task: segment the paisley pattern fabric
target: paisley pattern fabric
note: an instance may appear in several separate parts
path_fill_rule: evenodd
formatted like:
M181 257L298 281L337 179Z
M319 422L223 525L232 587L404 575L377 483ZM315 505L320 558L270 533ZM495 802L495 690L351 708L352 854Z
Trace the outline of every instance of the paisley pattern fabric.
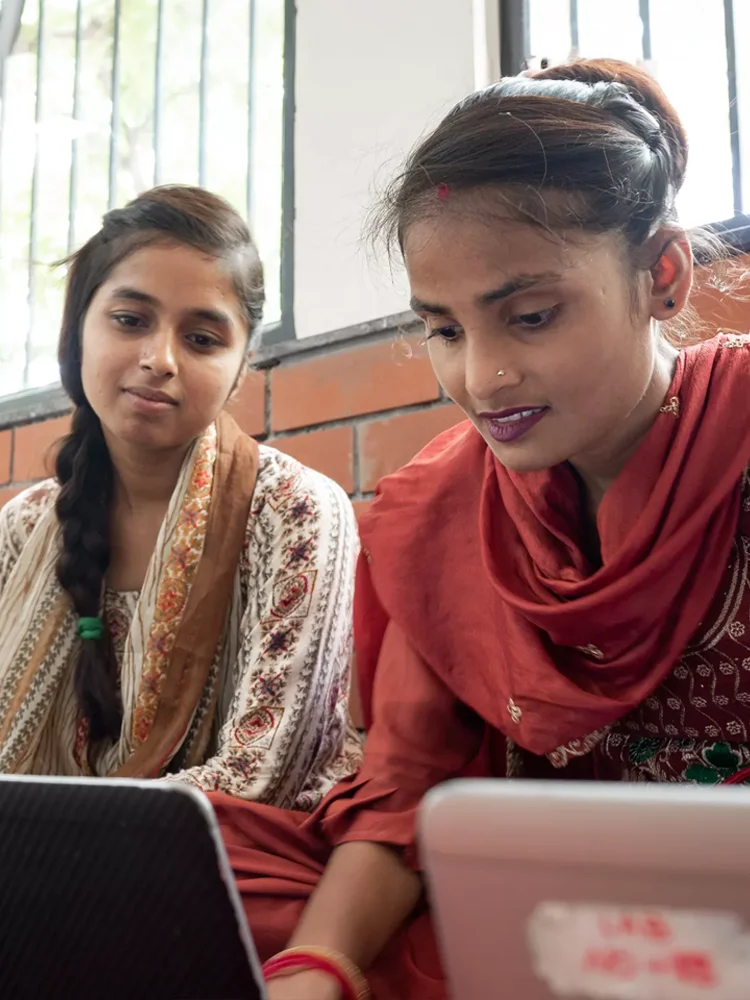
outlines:
M361 742L349 721L347 707L351 645L351 607L357 544L356 524L348 498L334 483L270 448L261 446L256 484L223 638L188 730L161 773L168 780L183 780L207 791L223 791L239 797L311 810L338 778L357 769ZM104 607L118 664L124 715L121 739L109 745L88 748L86 729L79 716L73 688L73 669L77 647L75 616L54 578L58 528L53 508L58 486L50 480L22 493L0 511L0 608L23 591L34 590L34 620L17 622L18 640L11 665L0 678L0 771L22 773L107 775L127 760L152 723L175 630L189 595L191 578L201 555L215 454L215 435L209 430L188 459L169 508L141 593L105 592Z

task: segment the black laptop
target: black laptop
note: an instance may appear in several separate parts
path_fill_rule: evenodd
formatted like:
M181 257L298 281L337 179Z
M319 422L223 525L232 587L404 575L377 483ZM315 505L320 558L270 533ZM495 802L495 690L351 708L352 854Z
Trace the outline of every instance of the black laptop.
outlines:
M92 779L2 777L0 781L0 997L27 1000L262 1000L264 993L258 962L210 803L200 793L180 784Z

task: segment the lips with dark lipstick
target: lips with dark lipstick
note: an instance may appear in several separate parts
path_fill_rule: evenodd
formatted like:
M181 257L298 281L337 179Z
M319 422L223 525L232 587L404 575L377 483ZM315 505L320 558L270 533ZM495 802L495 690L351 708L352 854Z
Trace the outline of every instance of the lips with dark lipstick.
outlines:
M491 413L481 413L480 417L486 425L489 434L492 438L500 443L507 444L517 441L541 421L549 410L549 407L529 407L519 407Z

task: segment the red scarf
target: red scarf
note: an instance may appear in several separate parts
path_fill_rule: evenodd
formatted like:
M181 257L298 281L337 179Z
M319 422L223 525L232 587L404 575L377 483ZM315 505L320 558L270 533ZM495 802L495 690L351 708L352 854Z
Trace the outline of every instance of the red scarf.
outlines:
M529 751L542 755L587 735L627 714L659 686L677 663L718 593L736 535L742 474L750 462L750 348L742 338L723 336L681 353L672 387L652 428L603 499L597 518L603 564L594 570L583 553L580 489L569 466L519 475L500 466L474 427L466 423L437 438L408 466L381 484L378 497L360 525L365 556L360 564L355 613L358 674L364 711L369 724L372 684L383 634L390 618L402 631L416 651L466 705Z

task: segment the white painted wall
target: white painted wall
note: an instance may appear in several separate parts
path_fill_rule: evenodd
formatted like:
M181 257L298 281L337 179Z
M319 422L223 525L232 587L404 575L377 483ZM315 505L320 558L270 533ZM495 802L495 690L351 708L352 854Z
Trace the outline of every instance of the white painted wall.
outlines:
M408 297L402 275L392 276L384 261L373 263L362 244L362 223L377 191L423 132L435 124L457 100L497 73L496 0L298 0L296 71L295 189L295 320L297 337L304 338L405 310Z

